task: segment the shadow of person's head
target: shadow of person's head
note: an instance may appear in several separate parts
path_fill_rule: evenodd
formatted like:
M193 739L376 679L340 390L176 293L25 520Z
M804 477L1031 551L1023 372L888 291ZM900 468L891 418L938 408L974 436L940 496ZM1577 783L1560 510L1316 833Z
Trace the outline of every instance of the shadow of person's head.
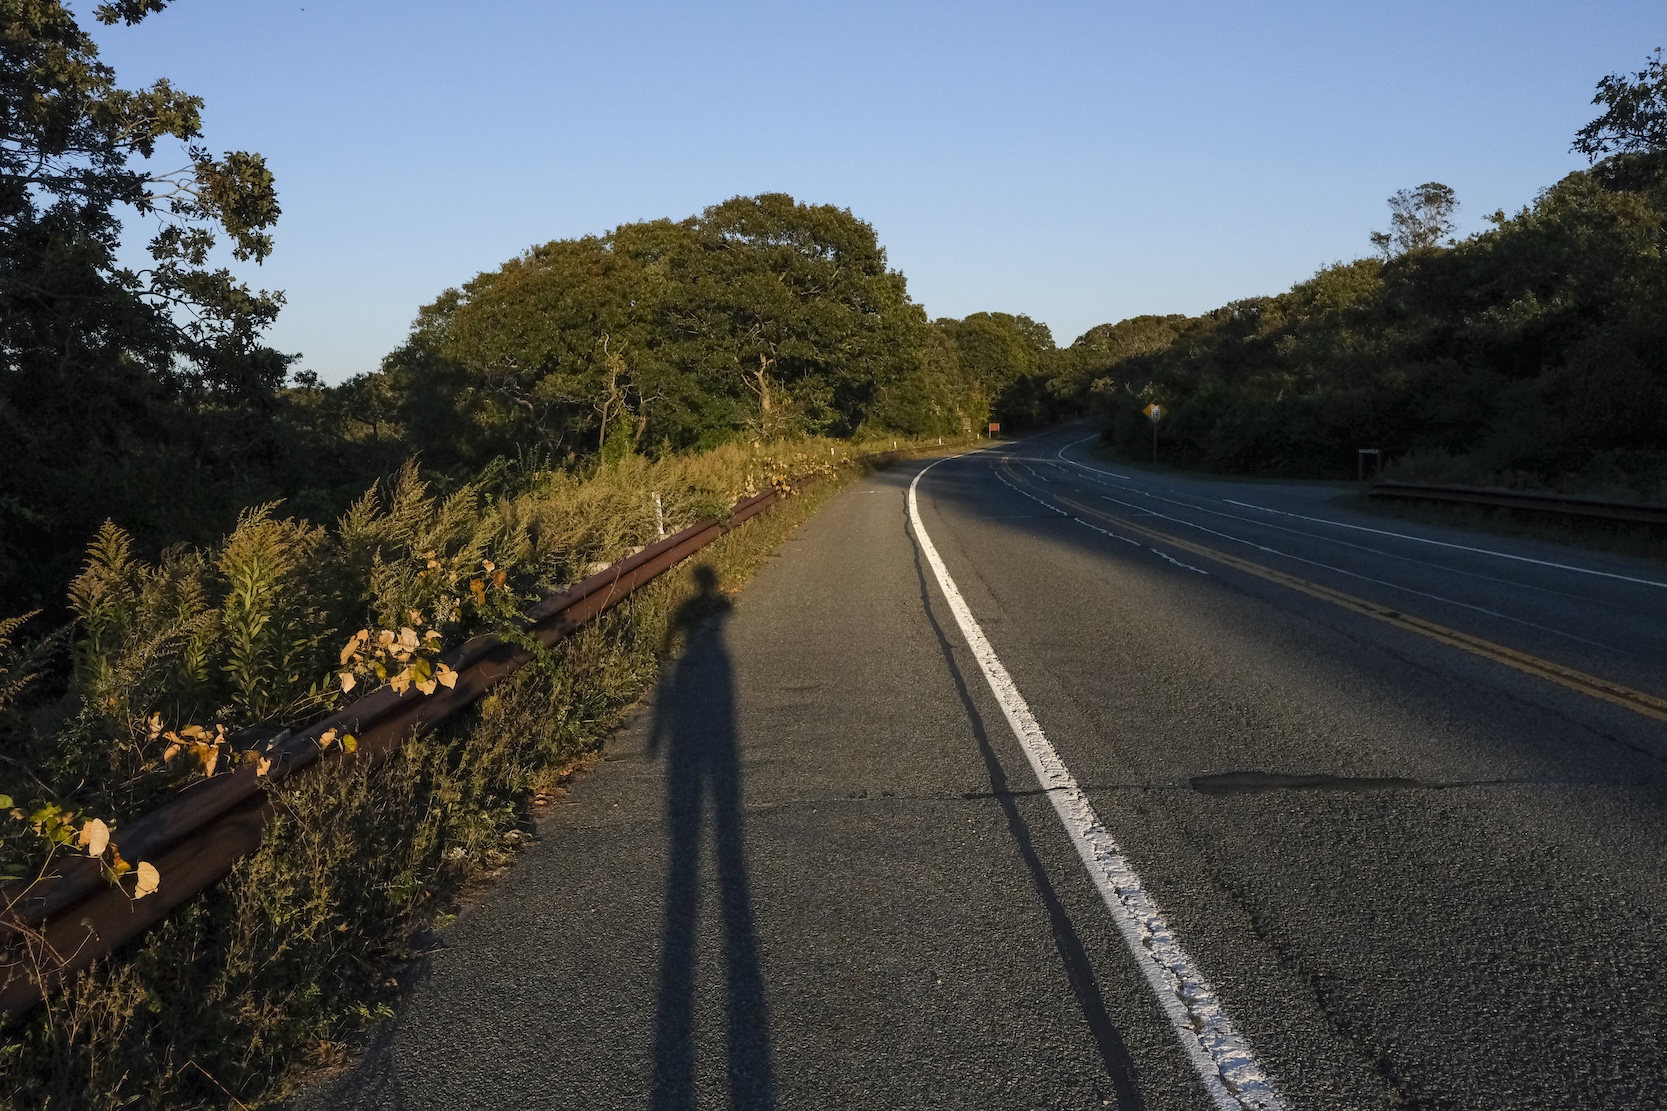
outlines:
M691 573L697 591L679 605L668 626L663 651L672 651L681 635L693 635L706 618L723 619L732 605L722 591L716 570L707 563L694 567Z

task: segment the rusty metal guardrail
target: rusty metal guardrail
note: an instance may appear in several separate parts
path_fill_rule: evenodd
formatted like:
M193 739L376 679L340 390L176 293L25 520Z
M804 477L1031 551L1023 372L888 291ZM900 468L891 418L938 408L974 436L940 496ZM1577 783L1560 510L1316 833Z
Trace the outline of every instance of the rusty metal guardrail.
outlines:
M1625 522L1667 525L1667 506L1545 493L1535 493L1496 488L1442 485L1392 481L1374 483L1368 492L1369 497L1430 501L1507 508Z
M533 657L528 648L485 633L440 657L459 674L455 685L424 696L413 687L398 693L385 686L300 731L280 733L263 753L271 762L264 777L246 760L231 772L195 783L157 809L121 827L113 841L125 859L154 862L162 878L156 892L140 900L105 879L100 863L80 854L54 860L51 872L26 883L14 883L0 895L0 927L13 933L13 951L0 971L0 1029L12 1025L66 980L166 918L169 913L230 872L237 861L255 850L274 811L268 787L319 765L385 759L409 737L475 702ZM525 612L526 632L547 648L561 641L682 560L783 499L774 488L737 502L726 519L700 521L542 601ZM358 738L356 751L320 747L319 740L329 729ZM861 457L871 465L882 465L913 453L908 449Z

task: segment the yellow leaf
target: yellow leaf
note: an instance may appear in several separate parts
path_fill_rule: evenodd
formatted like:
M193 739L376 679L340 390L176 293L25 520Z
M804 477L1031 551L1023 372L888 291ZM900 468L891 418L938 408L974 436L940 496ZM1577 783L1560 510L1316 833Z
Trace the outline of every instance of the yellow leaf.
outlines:
M331 744L335 742L338 736L338 730L331 728L323 733L318 739L318 743L321 749L328 749Z
M408 652L417 648L419 644L419 639L415 630L409 627L402 627L399 636L399 645Z
M403 693L410 685L411 681L410 676L408 671L402 671L389 679L389 686L397 693Z
M422 681L415 682L416 687L422 694L427 695L433 694L437 686L437 681L433 679Z
M458 677L458 673L443 663L438 665L438 682L450 689L455 687Z
M159 713L153 713L148 721L149 732L151 739L155 739L163 733L163 719Z
M413 626L421 627L424 623L423 615L419 609L413 609L408 612Z
M201 752L204 768L204 775L212 776L219 759L221 751L218 746L208 746L204 745Z
M142 898L156 891L159 886L160 878L158 870L150 862L142 861L136 867L136 885L134 895L136 899Z
M163 757L164 762L170 762L180 753L182 746L176 742L169 745L165 750Z
M377 643L379 647L386 648L392 645L396 636L391 630L381 630L377 636Z
M268 775L273 765L273 761L268 757L263 756L257 759L257 777L264 777Z
M340 655L340 664L344 665L358 653L359 643L356 639L350 639L343 648Z
M109 843L110 833L108 826L103 820L95 818L87 821L80 830L79 843L86 846L89 856L96 858L101 857Z
M342 692L346 693L352 690L357 681L354 675L350 672L345 671L340 673L340 679Z
M355 752L358 746L357 740L355 736L349 734L343 737L342 742L344 750L350 753Z
M490 573L497 569L494 562L490 560L483 560L482 563L485 570Z

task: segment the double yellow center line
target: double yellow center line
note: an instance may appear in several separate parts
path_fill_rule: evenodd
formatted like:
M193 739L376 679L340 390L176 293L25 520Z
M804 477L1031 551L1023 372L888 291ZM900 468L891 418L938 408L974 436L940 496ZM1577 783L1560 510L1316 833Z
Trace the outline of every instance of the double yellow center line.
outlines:
M1559 685L1573 691L1617 705L1654 719L1667 721L1667 700L1388 607L1203 545L1160 532L1056 494L1057 500L1082 514L1176 548L1394 626L1408 630Z

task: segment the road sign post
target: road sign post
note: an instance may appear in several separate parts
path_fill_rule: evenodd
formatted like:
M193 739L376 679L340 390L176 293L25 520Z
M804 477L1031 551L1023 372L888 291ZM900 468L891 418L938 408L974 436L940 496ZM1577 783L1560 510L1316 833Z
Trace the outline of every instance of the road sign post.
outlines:
M1357 450L1357 466L1358 480L1363 483L1365 476L1365 466L1367 457L1372 456L1374 465L1374 477L1381 472L1382 454L1381 449L1370 449L1362 448Z
M1157 462L1158 438L1158 423L1167 411L1161 404L1151 403L1143 411L1151 421L1153 433L1153 453L1152 460L1155 466Z

